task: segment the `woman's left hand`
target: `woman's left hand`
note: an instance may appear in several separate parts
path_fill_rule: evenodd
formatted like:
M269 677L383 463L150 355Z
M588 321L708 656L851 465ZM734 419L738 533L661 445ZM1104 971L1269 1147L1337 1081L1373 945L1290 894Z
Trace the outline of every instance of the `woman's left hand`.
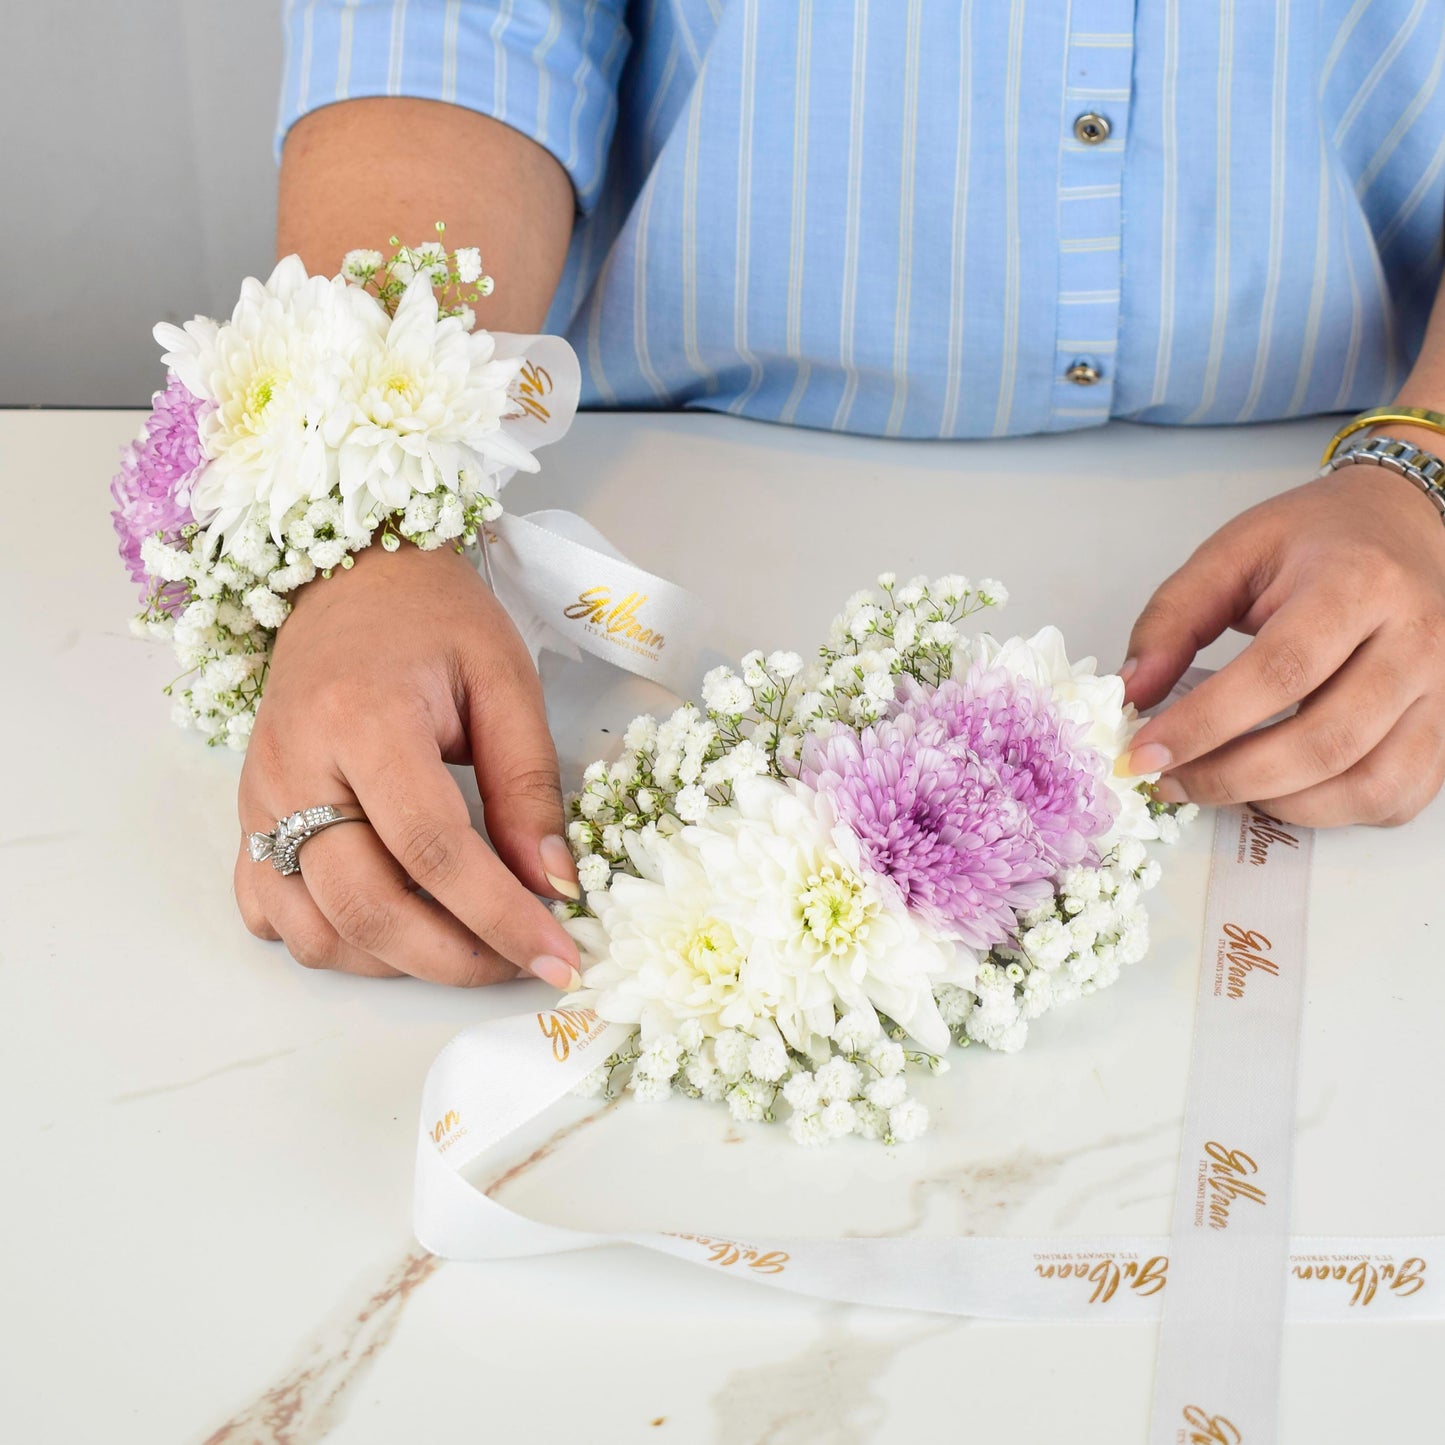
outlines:
M1127 767L1138 774L1163 770L1158 793L1166 800L1210 804L1252 802L1280 820L1316 827L1360 823L1394 825L1408 821L1434 797L1445 778L1445 527L1434 505L1409 480L1358 464L1313 481L1248 510L1215 533L1156 591L1133 628L1125 668L1128 698L1143 709L1160 701L1202 648L1231 627L1255 637L1240 656L1150 721L1137 733ZM1297 713L1264 729L1258 725L1298 704Z

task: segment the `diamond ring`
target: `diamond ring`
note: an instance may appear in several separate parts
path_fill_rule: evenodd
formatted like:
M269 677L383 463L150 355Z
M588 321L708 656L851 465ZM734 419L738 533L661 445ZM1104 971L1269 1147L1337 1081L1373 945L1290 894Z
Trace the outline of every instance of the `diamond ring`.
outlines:
M279 874L289 875L300 871L299 850L304 843L326 829L338 823L367 821L359 809L344 810L329 804L300 810L278 820L272 832L253 832L246 837L249 854L253 862L260 863L269 860Z

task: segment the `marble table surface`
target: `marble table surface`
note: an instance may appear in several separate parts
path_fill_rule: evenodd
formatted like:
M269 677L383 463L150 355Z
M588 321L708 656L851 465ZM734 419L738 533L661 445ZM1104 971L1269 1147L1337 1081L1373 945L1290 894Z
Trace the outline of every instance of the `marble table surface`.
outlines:
M1152 1326L1014 1325L823 1304L624 1247L486 1265L438 1264L411 1239L409 1207L420 1081L437 1049L465 1024L551 1001L535 982L473 992L308 972L242 930L230 898L238 761L168 724L169 656L127 635L131 593L113 554L104 488L135 412L0 412L0 462L14 539L0 577L5 648L0 825L0 1429L25 1445L389 1445L457 1441L824 1445L940 1439L1115 1445L1144 1439L1155 1345ZM1113 666L1149 588L1218 522L1305 477L1331 425L1326 420L1207 433L1128 427L996 443L919 444L846 439L701 415L586 417L507 498L514 511L561 504L582 512L642 565L692 586L713 605L718 649L808 646L843 598L881 569L997 575L1011 586L1010 628L1060 621L1074 648ZM850 1141L820 1157L692 1104L602 1108L568 1099L488 1166L494 1196L539 1217L589 1228L661 1227L703 1233L1167 1234L1187 1061L1208 829L1196 826L1153 901L1157 948L1110 991L1042 1020L1022 1055L967 1054L930 1087L936 1130L922 1143L890 1150ZM1445 1231L1442 858L1445 804L1403 830L1329 833L1317 846L1301 1076L1294 1225L1300 1234L1403 1235ZM1438 1367L1445 1327L1374 1320L1286 1329L1281 1439L1291 1445L1422 1439L1438 1429ZM561 753L570 767L606 748L652 690L597 663L548 660L544 671ZM47 550L20 533L36 488L71 516L73 535Z

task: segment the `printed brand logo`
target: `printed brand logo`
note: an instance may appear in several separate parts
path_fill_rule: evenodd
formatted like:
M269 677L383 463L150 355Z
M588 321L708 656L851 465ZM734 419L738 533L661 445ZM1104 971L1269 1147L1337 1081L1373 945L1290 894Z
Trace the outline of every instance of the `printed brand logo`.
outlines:
M454 1110L448 1110L441 1119L434 1124L430 1132L433 1141L443 1153L468 1133L462 1125L459 1114Z
M1278 845L1298 849L1301 840L1288 826L1251 808L1246 808L1241 818L1240 837L1236 861L1262 867L1267 864L1271 847Z
M1074 1254L1035 1254L1035 1273L1040 1279L1083 1280L1093 1286L1087 1300L1089 1304L1105 1304L1113 1298L1122 1286L1127 1294L1131 1293L1139 1297L1149 1297L1161 1291L1167 1283L1168 1257L1152 1256L1141 1262L1136 1258L1078 1253Z
M590 631L619 646L655 661L665 644L664 635L644 625L639 613L648 600L648 595L630 591L621 600L614 602L610 588L605 585L597 585L580 592L577 601L564 608L564 616L571 620L579 621Z
M596 1010L588 1008L563 1008L537 1013L537 1020L543 1035L551 1041L554 1059L560 1063L567 1060L575 1043L579 1051L588 1046L602 1030L604 1025Z
M725 1268L740 1264L749 1270L761 1274L781 1274L791 1257L784 1251L760 1252L755 1248L733 1241L666 1231L670 1237L699 1244L707 1251L709 1262Z
M1196 1228L1206 1223L1211 1229L1223 1230L1228 1227L1231 1208L1238 1199L1262 1205L1266 1203L1266 1190L1252 1178L1258 1171L1258 1166L1252 1157L1238 1149L1231 1150L1214 1140L1205 1145L1205 1157L1200 1163L1197 1173L1195 1220Z
M1413 1256L1398 1264L1385 1258L1359 1255L1330 1255L1326 1256L1295 1256L1291 1258L1291 1272L1295 1278L1309 1281L1346 1283L1350 1290L1349 1307L1370 1306L1383 1285L1385 1292L1383 1298L1396 1297L1403 1298L1415 1294L1425 1286L1426 1260Z
M1178 1431L1176 1438L1180 1445L1242 1445L1242 1435L1238 1428L1223 1415L1209 1415L1198 1406L1191 1405L1184 1407L1183 1416L1186 1427Z
M1261 933L1233 923L1225 923L1217 950L1213 993L1235 1001L1244 997L1246 983L1252 971L1260 971L1271 976L1279 976L1279 961L1266 956L1272 948L1271 940Z
M507 414L503 420L519 420L524 414L544 422L550 419L551 412L544 400L553 391L553 382L550 373L528 360L523 366L513 390L508 393L509 399L518 407L517 411Z

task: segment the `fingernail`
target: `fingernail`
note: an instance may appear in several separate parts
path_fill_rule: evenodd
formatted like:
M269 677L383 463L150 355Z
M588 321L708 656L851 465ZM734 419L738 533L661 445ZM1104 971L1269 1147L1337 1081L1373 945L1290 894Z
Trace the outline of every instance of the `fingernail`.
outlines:
M540 979L563 991L574 992L581 986L581 978L577 970L560 958L549 955L542 955L533 960L529 967L531 972Z
M582 897L575 864L565 839L559 835L549 835L542 840L539 846L539 853L546 878L555 891L572 900L578 900Z
M1172 764L1172 756L1167 748L1157 743L1146 743L1120 756L1115 765L1114 772L1115 777L1134 777L1161 772Z
M1186 791L1175 777L1163 777L1154 786L1154 790L1159 801L1174 804L1184 803L1188 801Z
M1138 658L1132 657L1126 659L1119 669L1118 675L1123 682L1127 684L1139 666Z

